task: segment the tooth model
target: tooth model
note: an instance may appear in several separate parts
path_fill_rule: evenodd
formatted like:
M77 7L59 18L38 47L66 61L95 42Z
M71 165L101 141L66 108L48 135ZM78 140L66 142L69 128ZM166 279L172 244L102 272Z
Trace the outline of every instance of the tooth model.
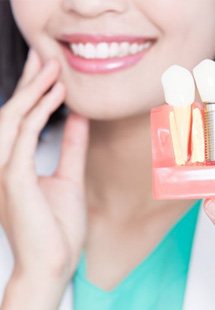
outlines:
M182 151L179 140L178 133L176 126L176 124L173 111L170 111L169 117L170 129L172 140L173 147L174 153L175 161L177 165L184 165L185 163L185 162L182 155Z
M173 112L170 113L170 129L173 141L173 146L175 155L175 159L177 164L181 165L185 164L188 159L188 149L190 132L191 122L191 106L195 99L195 85L193 77L191 73L186 69L180 66L176 65L172 65L164 72L161 79L164 91L165 98L166 102L173 108ZM175 125L173 124L175 119Z
M201 62L193 69L193 73L199 93L202 101L205 105L205 125L206 147L206 160L211 162L215 162L215 62L209 59L206 59Z
M192 111L192 134L191 141L192 145L191 147L192 151L191 158L191 163L200 163L205 162L205 144L204 127L204 123L202 113L200 109L195 107Z

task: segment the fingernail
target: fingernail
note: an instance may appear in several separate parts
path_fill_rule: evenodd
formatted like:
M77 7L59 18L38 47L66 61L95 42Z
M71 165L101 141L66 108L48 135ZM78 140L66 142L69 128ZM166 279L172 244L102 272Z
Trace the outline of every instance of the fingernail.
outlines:
M213 200L209 199L211 200L206 200L204 203L204 208L207 214L214 218L215 218L215 200Z

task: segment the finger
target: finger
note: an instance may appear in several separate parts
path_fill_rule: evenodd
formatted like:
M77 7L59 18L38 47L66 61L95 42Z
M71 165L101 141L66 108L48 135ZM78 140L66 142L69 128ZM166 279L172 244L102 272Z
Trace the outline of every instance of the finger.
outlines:
M24 87L38 74L42 67L42 64L38 54L37 53L33 48L30 48L28 54L26 62L24 66L23 72L21 77L17 84L16 88L15 89L14 94L16 94L20 89Z
M45 91L47 91L53 83L57 78L59 73L59 67L58 63L51 61L44 68L38 76L30 83L31 85L23 89L3 106L0 110L0 166L4 165L8 159L12 147L17 135L19 126L20 126L21 122L26 115L38 102L41 98Z
M58 108L63 101L65 97L65 87L61 82L57 82L50 91L47 95L45 95L38 105L33 109L25 119L21 125L17 139L14 145L10 159L8 165L8 169L12 172L16 171L19 176L28 174L30 177L34 171L34 157L37 145L39 135L46 123L51 114Z
M17 120L17 118L22 119L25 114L32 108L34 104L36 104L41 97L51 86L56 80L59 74L60 68L59 63L54 59L50 59L46 64L41 71L27 86L23 88L4 105L2 109L2 113L9 114L15 116Z
M215 224L215 198L211 198L213 199L206 199L203 204L204 209L206 213L212 222Z
M89 123L88 119L76 114L70 113L67 118L65 126L64 131L61 149L61 154L58 166L54 174L56 176L62 178L66 178L78 184L83 184L85 165L85 161L87 149L89 130Z

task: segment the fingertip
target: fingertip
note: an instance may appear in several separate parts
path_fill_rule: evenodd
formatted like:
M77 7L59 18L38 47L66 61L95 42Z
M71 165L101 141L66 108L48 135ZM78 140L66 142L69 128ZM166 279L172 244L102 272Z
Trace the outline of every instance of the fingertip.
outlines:
M215 222L215 200L214 198L212 199L206 199L203 204L203 207L206 213L212 221L214 224Z
M212 197L204 199L203 206L205 208L209 207L213 205L215 206L215 197Z
M52 107L55 106L57 107L64 102L66 94L66 90L64 84L60 81L58 81L52 88L49 94L52 98L51 103L54 104Z
M86 128L88 126L89 120L85 117L79 114L72 112L70 112L68 116L68 121L73 128L78 129Z
M27 58L28 62L33 62L39 64L37 65L41 65L40 57L39 56L36 50L32 47L30 47L28 53Z
M71 141L71 143L77 145L81 145L79 144L85 145L88 139L88 134L89 120L85 117L79 114L72 112L70 112L67 117L66 123L65 126L65 138Z

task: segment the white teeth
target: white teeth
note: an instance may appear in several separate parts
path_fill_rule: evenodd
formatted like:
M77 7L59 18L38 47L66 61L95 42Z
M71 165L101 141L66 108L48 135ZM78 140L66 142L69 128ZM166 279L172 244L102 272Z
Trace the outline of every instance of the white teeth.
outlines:
M138 46L140 46L136 43L134 43L130 45L130 53L132 54L136 54L138 51Z
M146 49L150 47L152 43L148 41L149 42L147 42L143 44L133 43L131 44L127 42L118 43L114 42L109 44L104 42L95 45L91 43L82 44L84 43L74 44L70 44L70 48L74 54L82 57L88 59L93 59L95 58L100 59L104 59L116 57L121 57L129 55L133 55Z
M93 44L89 43L88 42L85 46L85 49L84 56L89 59L91 58L91 59L96 57L96 49Z
M129 43L128 42L124 42L120 44L120 49L119 56L123 57L124 56L128 55L129 53Z
M109 54L109 47L107 43L101 43L97 45L96 48L96 58L105 59L103 58L108 58Z
M150 42L145 42L147 43L142 44L142 48L145 49L149 48L150 47L152 43Z
M139 45L138 48L138 52L142 51L144 49L144 45Z
M119 54L120 48L118 43L114 42L110 44L109 52L109 56L111 57L115 57Z
M77 44L71 44L70 47L75 55L78 55L78 48Z
M85 49L84 44L80 43L78 45L78 53L79 55L84 57L85 55Z

